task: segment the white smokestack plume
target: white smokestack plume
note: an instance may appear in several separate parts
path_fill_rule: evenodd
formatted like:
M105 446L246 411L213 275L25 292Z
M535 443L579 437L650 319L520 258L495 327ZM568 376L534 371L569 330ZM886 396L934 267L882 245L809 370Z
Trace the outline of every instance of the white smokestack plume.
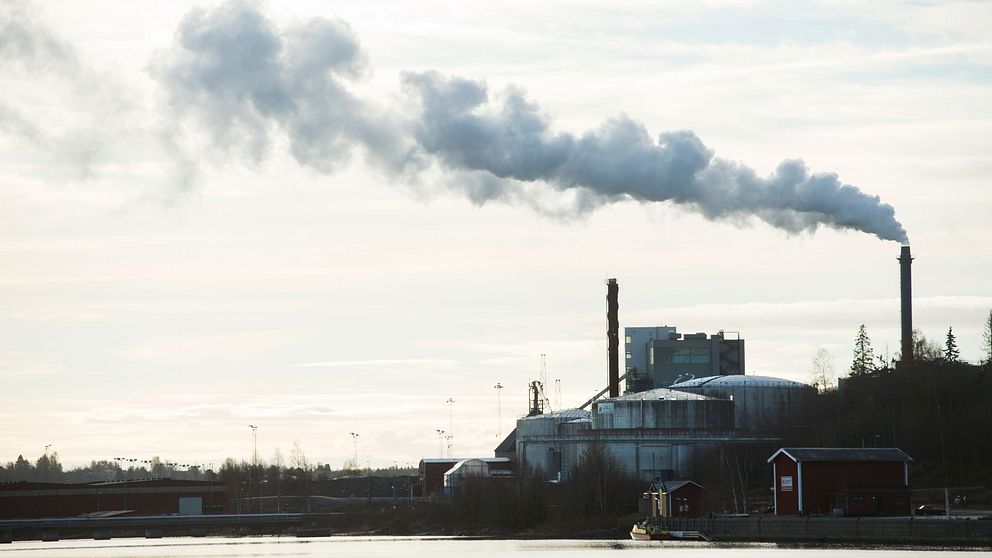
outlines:
M392 172L414 174L433 160L452 173L472 177L464 191L476 204L492 200L533 202L519 182L543 183L558 190L576 192L576 213L617 201L672 202L711 218L743 222L753 217L790 233L811 232L821 226L857 230L902 243L909 241L891 206L828 173L811 174L800 160L784 160L771 175L762 177L749 167L718 158L690 131L665 132L653 139L643 125L625 116L615 117L580 135L556 131L538 105L513 88L492 99L484 82L426 72L404 74L404 90L418 108L412 113L376 106L348 91L347 82L360 78L367 68L356 36L345 22L320 18L281 30L249 3L230 2L210 11L194 10L180 24L174 49L157 64L156 75L167 90L172 108L179 121L205 127L217 148L237 150L258 161L271 149L273 132L285 134L297 162L329 173L354 144L363 146L373 161Z
M772 175L760 178L751 168L717 158L692 131L667 132L653 140L641 124L626 117L613 118L580 136L552 132L550 124L538 106L524 98L522 92L511 90L491 101L484 82L445 77L433 72L407 74L403 79L408 91L420 97L422 109L415 132L418 145L452 169L484 170L498 177L527 181L543 181L559 189L582 188L593 194L591 203L602 204L626 198L647 202L669 201L692 208L712 219L754 216L774 226L793 233L815 230L819 225L867 232L886 240L907 242L906 232L894 217L894 208L854 187L842 184L834 174L810 174L801 160L784 160Z

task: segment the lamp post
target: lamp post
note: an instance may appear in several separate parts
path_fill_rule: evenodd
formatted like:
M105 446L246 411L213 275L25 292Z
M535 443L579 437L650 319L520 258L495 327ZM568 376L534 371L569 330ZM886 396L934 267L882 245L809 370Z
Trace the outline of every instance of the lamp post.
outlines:
M45 461L45 465L44 478L45 482L48 482L49 461L48 454L48 450L52 444L47 444L49 445L45 445L44 452Z
M353 440L353 466L356 471L359 467L358 456L358 440L359 434L352 432L350 434Z
M252 496L251 486L252 480L252 471L255 466L257 466L258 461L257 454L257 432L258 426L249 424L248 425L252 432L253 454L252 464L248 469L248 484L246 492L249 499L248 511L251 512L251 504L250 500ZM259 489L261 492L261 482L259 485Z
M497 382L494 387L496 391L497 401L497 432L496 436L497 440L501 439L501 391L503 387L500 382Z
M249 428L252 430L253 452L253 465L257 465L258 460L257 453L257 432L258 426L249 424Z
M391 473L391 495L393 508L395 509L396 495L395 484L397 467L397 463L394 459L393 463L393 467Z
M446 402L449 406L449 427L448 431L449 441L449 451L451 451L451 456L453 456L453 439L454 435L453 420L453 412L455 400L450 396Z
M445 431L441 429L435 429L438 435L439 445L439 457L444 457L444 445L443 443Z

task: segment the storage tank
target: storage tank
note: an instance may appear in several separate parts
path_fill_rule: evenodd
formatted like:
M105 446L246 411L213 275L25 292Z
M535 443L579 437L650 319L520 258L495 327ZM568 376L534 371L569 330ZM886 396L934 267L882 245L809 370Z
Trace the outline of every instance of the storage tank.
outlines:
M734 421L737 429L750 433L780 434L790 427L805 424L805 410L810 408L809 404L817 392L815 388L803 383L774 377L747 375L733 375L696 378L672 385L670 389L688 393L733 401Z
M593 405L592 422L594 429L642 429L730 431L734 428L733 403L727 400L708 397L703 395L663 388L650 390L598 401Z
M564 410L529 416L518 419L516 429L516 455L522 471L531 470L535 473L549 480L561 480L561 473L568 468L566 464L574 463L578 459L579 445L564 441L574 438L580 431L589 429L591 424L589 411L578 409L566 409Z

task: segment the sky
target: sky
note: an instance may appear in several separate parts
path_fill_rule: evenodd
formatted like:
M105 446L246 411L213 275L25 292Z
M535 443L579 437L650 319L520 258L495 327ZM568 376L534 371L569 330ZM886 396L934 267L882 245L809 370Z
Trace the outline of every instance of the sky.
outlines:
M864 324L877 354L896 355L899 343L899 245L913 245L914 325L941 344L952 326L964 360L978 361L982 323L992 307L992 40L992 4L981 2L376 2L93 2L0 0L0 462L40 456L48 444L69 467L119 456L207 464L251 457L253 423L260 459L288 458L296 442L312 463L402 466L447 452L437 430L446 431L456 456L487 456L527 408L527 382L538 378L544 356L553 407L577 406L606 385L606 278L620 281L620 326L674 325L684 332L737 331L746 342L746 372L808 382L812 358L821 346L831 352L838 375L847 373L859 324Z

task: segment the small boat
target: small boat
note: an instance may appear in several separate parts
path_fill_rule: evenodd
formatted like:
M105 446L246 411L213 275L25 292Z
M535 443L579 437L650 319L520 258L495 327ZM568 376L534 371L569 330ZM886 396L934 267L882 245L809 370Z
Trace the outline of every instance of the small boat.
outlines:
M633 525L631 530L630 535L633 540L696 540L709 541L713 540L703 532L697 531L668 530L661 526L648 521L644 521Z
M675 532L665 529L660 526L643 523L638 523L633 525L630 535L633 540L671 540L676 538L681 538L681 532L675 531ZM674 535L678 533L678 537Z

